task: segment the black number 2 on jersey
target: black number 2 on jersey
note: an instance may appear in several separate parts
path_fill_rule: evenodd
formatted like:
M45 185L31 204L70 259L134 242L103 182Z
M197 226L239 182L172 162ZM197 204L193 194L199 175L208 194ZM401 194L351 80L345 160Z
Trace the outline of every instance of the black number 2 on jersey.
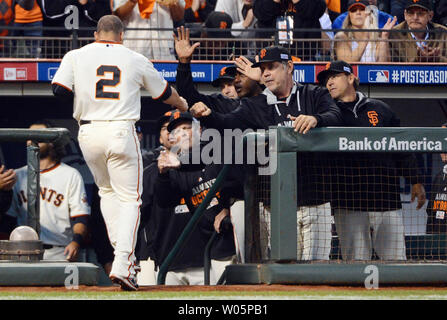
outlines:
M96 82L96 92L95 97L101 99L119 99L120 93L116 92L104 91L105 87L116 87L120 83L121 79L121 70L117 66L101 65L97 70L97 76L104 76L108 73L112 73L113 76L112 79L101 79Z

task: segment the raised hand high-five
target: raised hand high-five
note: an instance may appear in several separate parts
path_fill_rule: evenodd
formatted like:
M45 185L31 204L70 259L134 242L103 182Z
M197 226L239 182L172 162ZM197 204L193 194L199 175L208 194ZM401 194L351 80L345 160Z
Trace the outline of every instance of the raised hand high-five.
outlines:
M241 56L237 58L236 57L235 64L237 68L237 71L245 75L249 78L255 81L261 81L261 69L259 68L252 68L253 63L245 57ZM258 56L256 56L256 62L260 61L259 60Z
M178 36L174 34L175 48L180 63L188 63L191 61L193 53L196 47L198 47L201 43L197 42L192 45L190 43L190 32L188 28L185 29L183 25L177 29Z

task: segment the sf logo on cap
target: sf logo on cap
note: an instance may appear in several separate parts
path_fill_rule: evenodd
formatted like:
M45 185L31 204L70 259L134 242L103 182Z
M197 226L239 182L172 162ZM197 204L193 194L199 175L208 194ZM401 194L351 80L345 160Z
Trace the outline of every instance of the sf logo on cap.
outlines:
M326 63L325 70L327 70L331 67L331 63L329 62L327 65Z
M262 49L260 53L260 58L263 59L265 57L266 53L266 49Z
M414 4L415 3L419 2L419 0L413 0Z
M220 24L220 29L226 29L227 27L227 22L225 21L221 21Z
M222 77L226 72L227 67L225 67L221 69L220 74Z

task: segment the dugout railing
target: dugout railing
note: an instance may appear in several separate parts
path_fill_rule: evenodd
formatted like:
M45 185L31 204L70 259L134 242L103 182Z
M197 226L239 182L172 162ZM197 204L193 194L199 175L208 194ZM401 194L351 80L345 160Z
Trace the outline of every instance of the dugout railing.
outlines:
M380 35L383 31L379 29L298 29L282 30L267 28L245 29L232 29L232 33L240 33L239 37L234 37L226 30L206 28L199 24L186 24L191 32L191 42L198 42L202 44L194 51L193 60L231 61L241 55L254 56L264 47L272 45L281 45L289 49L296 61L329 61L338 59L335 48L342 42L348 41L334 37L339 32L343 32L348 35L349 42L370 42L373 49L367 51L371 56L364 55L363 61L374 62L444 62L447 55L446 37L438 35L447 33L445 30L428 30L430 34L437 35L434 40L430 40L430 45L440 47L440 58L421 60L415 55L417 51L406 49L407 45L416 42L411 37L405 38L396 38L390 37L387 41L380 39ZM86 37L89 32L93 36L94 28L81 28L68 30L62 27L49 27L37 28L42 30L44 36L36 37L12 36L13 32L26 30L26 28L5 26L1 28L9 31L10 35L0 37L0 58L27 59L60 59L70 50L79 48L95 41L92 36ZM177 29L159 28L144 28L140 29L128 28L129 34L124 37L124 45L154 60L174 61L177 59L174 48L174 40L172 35ZM375 47L383 44L387 46L387 57L375 57ZM352 34L357 32L370 33L370 37L363 39L352 39ZM297 32L305 36L282 39L281 32L287 32L291 34ZM411 30L391 30L389 35L406 34ZM208 37L206 32L213 32L213 36L222 32L222 36ZM50 36L54 33L66 36Z
M424 184L430 201L436 171L434 163L439 162L439 154L447 151L447 129L438 128L317 128L304 135L294 132L292 128L272 127L267 132L246 134L244 139L247 144L256 146L256 152L268 145L268 162L259 173L259 167L247 166L245 183L244 262L227 266L225 272L225 284L310 284L365 285L369 275L376 272L381 285L411 285L418 284L443 285L447 282L446 243L445 231L437 231L431 234L406 234L405 229L392 232L402 232L405 241L392 249L404 250L404 258L386 258L378 256L373 243L370 256L366 259L349 258L343 259L334 223L326 221L331 226L331 238L327 248L323 248L328 254L328 260L298 258L297 213L300 187L297 182L297 177L313 171L312 167L299 168L310 163L296 161L312 153L314 159L324 159L326 178L326 184L313 183L317 189L329 187L330 198L324 200L332 204L336 199L333 189L340 181L340 167L343 174L352 169L351 157L367 156L360 171L368 169L381 170L371 166L385 159L389 167L387 155L415 157L416 162L409 162L414 171L392 171L396 176L401 174L411 180L413 174L419 178L416 182ZM162 285L170 264L180 251L188 236L199 220L210 200L219 189L231 166L226 164L201 206L195 213L171 252L160 268L157 283ZM408 193L404 179L399 177L398 193ZM261 218L268 206L269 218ZM404 216L414 209L402 208ZM398 194L399 202L408 202ZM426 155L422 162L417 156ZM340 159L337 155L350 155ZM331 216L336 215L331 207ZM443 190L447 192L447 182ZM356 185L360 190L362 185Z
M438 171L443 169L439 154L447 151L447 131L442 128L317 128L304 135L294 132L292 128L271 127L267 135L251 133L251 138L269 142L269 152L270 162L274 162L272 174L260 176L257 170L252 170L246 179L245 192L245 263L228 266L226 270L226 284L257 284L261 283L306 284L364 285L371 268L376 268L382 285L413 284L445 284L447 280L446 240L445 229L433 229L429 233L420 231L427 230L427 216L406 221L406 215L411 215L415 205L407 196L410 192L407 180L411 178L411 174L417 174L419 182L425 186L427 199L421 212L426 212L430 201L434 199L434 189L440 190L438 208L434 214L440 217L444 206L446 186L434 185ZM398 198L403 203L402 214L405 239L404 258L391 259L380 257L373 246L370 257L363 259L341 257L340 241L333 219L338 220L331 202L336 203L337 192L344 188L354 193L363 188L361 179L355 181L354 189L347 187L347 176L351 178L363 173L369 175L368 181L377 184L375 172L384 173L383 167L372 168L375 163L389 164L387 156L402 158L415 156L411 166L416 169L406 178L399 177ZM331 197L324 200L331 203L331 240L328 260L309 260L297 257L298 236L297 231L297 193L306 194L297 183L297 176L306 176L314 164L303 161L299 162L304 168L296 165L300 158L306 158L306 155L314 155L313 160L320 158L328 170L315 172L329 174L323 182L311 180L317 189L327 189ZM352 165L358 169L359 159L365 159L359 171L354 173ZM377 190L366 188L372 198ZM395 172L404 176L409 173L405 170ZM269 213L268 218L263 217L267 206ZM389 192L390 188L383 188L382 193ZM343 181L346 185L336 187Z

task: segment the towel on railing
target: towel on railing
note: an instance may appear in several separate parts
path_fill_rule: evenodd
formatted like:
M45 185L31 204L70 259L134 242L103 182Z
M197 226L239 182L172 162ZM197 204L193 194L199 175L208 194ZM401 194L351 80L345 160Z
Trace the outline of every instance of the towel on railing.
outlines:
M140 13L140 16L144 19L149 19L151 14L152 14L154 5L155 4L155 0L138 0L138 4Z

